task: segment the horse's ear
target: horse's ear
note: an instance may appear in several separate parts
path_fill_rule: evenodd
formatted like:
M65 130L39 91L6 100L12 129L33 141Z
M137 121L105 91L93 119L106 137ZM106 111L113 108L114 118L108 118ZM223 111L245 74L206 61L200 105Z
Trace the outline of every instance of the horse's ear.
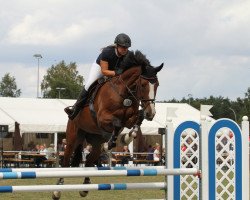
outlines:
M163 62L161 65L155 68L156 73L157 73L163 68L164 64Z

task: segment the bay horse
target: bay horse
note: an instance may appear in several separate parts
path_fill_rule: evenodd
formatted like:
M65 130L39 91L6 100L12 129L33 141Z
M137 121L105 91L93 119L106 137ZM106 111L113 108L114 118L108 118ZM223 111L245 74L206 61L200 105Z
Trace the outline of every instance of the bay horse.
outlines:
M152 120L155 114L155 99L157 88L159 85L157 74L163 67L163 63L157 67L152 67L149 61L140 51L132 51L126 56L120 66L123 70L123 73L107 80L105 82L98 90L92 103L85 106L76 117L74 120L68 120L66 135L67 145L64 154L64 158L62 167L78 167L82 159L83 143L85 141L92 145L92 150L88 156L84 167L93 167L96 160L97 161L102 151L103 144L108 142L108 149L112 149L115 145L116 140L118 136L122 131L124 127L131 128L136 127L136 125L140 125L143 119ZM60 199L60 192L54 192L53 199ZM85 176L84 183L90 183L90 178ZM63 178L60 178L57 184L63 184ZM86 193L80 192L81 196L86 196ZM142 109L142 112L139 112L139 105ZM124 139L123 144L128 140Z

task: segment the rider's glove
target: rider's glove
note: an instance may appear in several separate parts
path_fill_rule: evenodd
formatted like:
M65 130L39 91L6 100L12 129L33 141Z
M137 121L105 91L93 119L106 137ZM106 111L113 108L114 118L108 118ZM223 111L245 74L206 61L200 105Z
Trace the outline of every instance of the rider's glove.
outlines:
M122 74L123 70L119 68L118 68L116 69L115 70L115 74L116 76Z

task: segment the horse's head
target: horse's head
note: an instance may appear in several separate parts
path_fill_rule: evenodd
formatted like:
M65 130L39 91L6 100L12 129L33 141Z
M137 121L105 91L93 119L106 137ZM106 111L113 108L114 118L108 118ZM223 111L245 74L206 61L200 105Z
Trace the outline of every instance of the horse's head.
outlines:
M143 68L142 73L140 79L139 88L138 90L141 102L141 105L144 112L144 118L151 121L154 117L156 112L155 107L155 98L158 86L159 86L158 78L157 77L157 73L162 69L163 65L163 62L160 66L156 67L149 65Z
M139 51L134 51L136 52L130 52L125 58L121 66L125 72L124 71L123 78L129 77L130 82L128 82L127 86L134 91L136 91L136 98L134 95L134 99L138 101L138 106L140 102L144 113L144 118L148 120L152 120L156 112L155 109L155 98L157 90L157 88L159 85L157 74L162 68L163 64L157 67L153 67L150 63L146 56ZM134 69L130 67L138 67Z

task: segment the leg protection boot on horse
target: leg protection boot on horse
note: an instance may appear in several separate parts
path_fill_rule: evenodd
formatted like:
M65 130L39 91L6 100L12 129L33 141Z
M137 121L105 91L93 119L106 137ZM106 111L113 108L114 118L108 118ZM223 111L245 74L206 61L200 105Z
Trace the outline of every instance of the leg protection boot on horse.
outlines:
M108 142L108 150L111 150L112 148L116 147L116 141L118 136L116 135L112 135L112 136Z
M88 92L84 87L80 94L76 102L73 106L69 107L68 107L64 109L65 111L68 115L69 119L73 120L77 115L86 102L88 93Z

